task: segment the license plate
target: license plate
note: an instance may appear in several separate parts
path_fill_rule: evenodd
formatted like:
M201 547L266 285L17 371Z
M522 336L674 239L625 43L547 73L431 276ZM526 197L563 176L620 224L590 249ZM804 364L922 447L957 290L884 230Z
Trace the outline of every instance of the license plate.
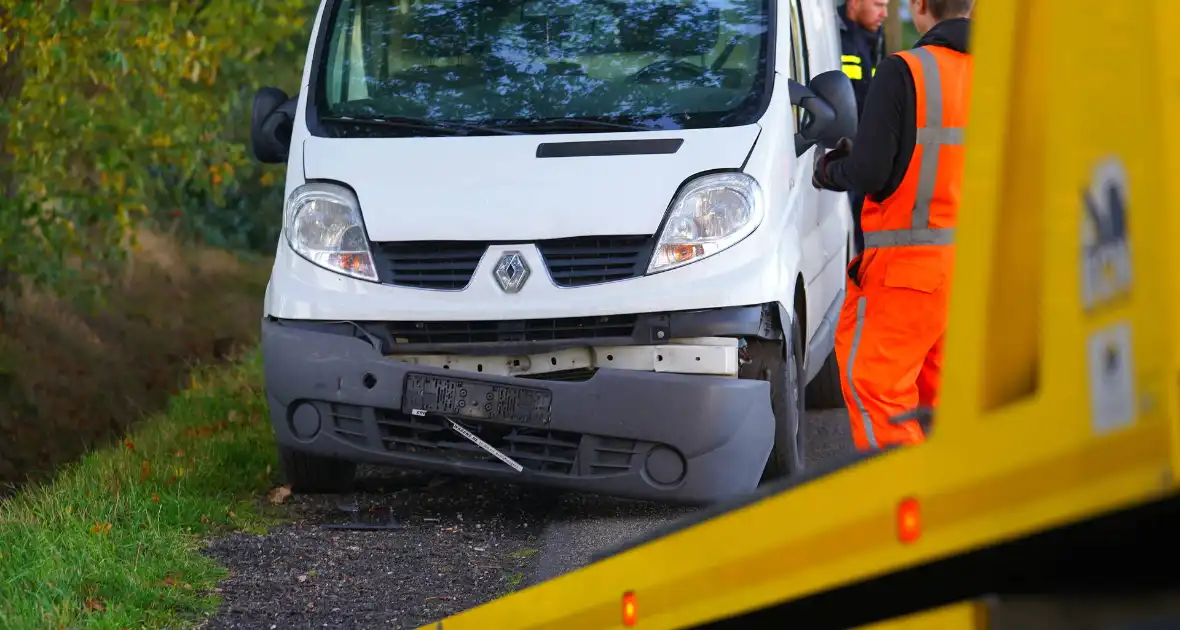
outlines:
M420 374L408 374L406 380L402 403L402 412L413 415L423 415L429 413L480 420L487 420L526 424L546 424L550 421L552 394L547 390Z

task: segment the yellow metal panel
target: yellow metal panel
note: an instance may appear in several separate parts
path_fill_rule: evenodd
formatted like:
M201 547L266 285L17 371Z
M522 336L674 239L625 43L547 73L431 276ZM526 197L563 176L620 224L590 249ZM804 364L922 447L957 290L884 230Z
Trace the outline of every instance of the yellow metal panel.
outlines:
M975 602L963 602L924 612L913 614L897 619L860 627L856 630L988 630L986 604Z
M1176 116L1180 109L1180 62L1175 55L1163 55L1169 51L1174 51L1174 35L1163 21L1180 20L1180 3L1170 0L1155 0L1157 16L1154 22L1156 30L1155 45L1157 69L1157 98L1161 106L1160 114L1162 154L1157 173L1163 182L1171 181L1180 170L1180 117ZM1180 331L1180 274L1175 271L1178 265L1173 250L1161 251L1153 262L1173 272L1165 274L1170 283L1160 285L1159 296L1171 315L1169 326L1172 331L1171 365L1168 371L1172 378L1172 386L1169 400L1163 402L1169 409L1173 422L1180 423L1180 334L1174 331ZM1173 193L1164 200L1165 211L1161 215L1161 232L1170 243L1180 243L1180 197ZM1180 470L1180 424L1176 424L1172 433L1172 460L1173 482L1177 483L1175 471Z
M1043 179L1045 147L1037 135L1045 116L1045 82L1040 80L1051 60L1038 47L1039 39L1029 36L1029 20L1043 20L1052 8L1037 2L1021 2L999 7L979 7L973 45L976 64L970 123L966 135L968 176L964 178L958 233L960 242L954 280L956 289L951 305L948 353L958 346L957 356L971 356L969 362L954 365L959 377L946 380L941 398L971 409L991 408L997 399L1018 397L1028 391L1041 352L1037 314L1040 310L1043 266L1039 255L1045 213L1020 211L1030 206L1025 195ZM1022 156L1015 164L1009 157Z
M443 621L445 630L621 629L621 594L635 591L639 629L686 628L1143 501L1176 491L1175 467L1180 461L1180 278L1173 250L1180 244L1180 210L1169 184L1180 167L1180 81L1167 27L1180 19L1180 2L1155 0L1133 10L1107 0L1041 0L1021 3L981 2L975 22L976 77L960 223L943 396L932 440L920 447L882 457ZM1082 196L1094 180L1095 169L1109 159L1125 168L1132 282L1129 291L1085 309L1081 289L1085 207ZM1118 400L1114 377L1089 375L1091 338L1118 324L1130 328L1130 354L1119 357L1134 377L1129 418L1096 419L1092 393ZM920 501L923 532L916 544L902 545L894 536L896 502L909 495ZM1102 37L1078 37L1099 27Z

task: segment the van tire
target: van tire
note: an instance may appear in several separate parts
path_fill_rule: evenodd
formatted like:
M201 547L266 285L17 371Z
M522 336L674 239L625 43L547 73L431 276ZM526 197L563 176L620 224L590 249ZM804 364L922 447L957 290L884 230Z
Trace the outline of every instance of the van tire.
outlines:
M820 370L808 385L806 389L806 400L808 409L822 410L846 408L846 403L842 393L838 362L834 350L829 354Z
M342 494L352 491L357 465L353 462L315 456L287 448L279 447L280 464L286 479L293 492L309 494Z
M749 360L739 371L739 378L766 381L770 383L771 406L775 421L774 443L760 481L766 482L794 475L802 471L804 464L804 439L803 420L805 391L802 382L802 368L801 333L796 319L792 320L783 340L747 339L746 354Z

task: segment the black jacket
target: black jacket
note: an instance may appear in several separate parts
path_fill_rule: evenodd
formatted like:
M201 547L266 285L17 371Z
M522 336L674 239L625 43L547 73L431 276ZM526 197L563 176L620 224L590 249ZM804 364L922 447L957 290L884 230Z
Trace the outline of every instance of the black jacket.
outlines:
M828 181L841 189L861 191L869 198L879 202L889 197L901 183L913 154L916 140L916 108L913 77L905 61L891 54L879 64L866 100L851 154L843 159L825 161L824 173ZM915 43L915 48L930 45L942 46L960 52L968 52L970 23L968 18L956 18L941 22Z
M856 96L858 113L862 112L873 74L873 69L877 67L884 57L884 39L882 31L870 32L847 17L847 4L843 4L839 7L842 68L851 78ZM859 72L852 71L859 67Z

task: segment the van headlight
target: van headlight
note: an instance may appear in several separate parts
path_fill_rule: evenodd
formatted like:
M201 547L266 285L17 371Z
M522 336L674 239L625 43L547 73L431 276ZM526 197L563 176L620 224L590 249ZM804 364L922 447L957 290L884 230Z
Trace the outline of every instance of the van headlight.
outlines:
M291 248L302 257L323 268L357 278L375 282L378 280L361 217L358 200L353 192L341 186L324 183L307 183L296 188L287 199L284 208L284 232Z
M710 256L731 247L752 233L760 224L765 213L761 190L755 179L743 173L732 172L704 175L694 180L680 190L672 204L667 221L660 235L647 273L654 273L682 266Z

